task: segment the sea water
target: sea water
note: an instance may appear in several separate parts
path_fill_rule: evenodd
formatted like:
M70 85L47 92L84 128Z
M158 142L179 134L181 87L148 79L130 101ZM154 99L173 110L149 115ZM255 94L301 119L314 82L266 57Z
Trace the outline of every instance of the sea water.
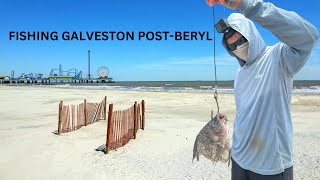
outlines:
M85 89L108 90L133 91L159 92L173 92L196 93L214 93L215 82L211 81L120 81L115 83L102 83L78 84L67 84L45 85L31 85L33 86L37 86L54 88L75 89ZM320 81L294 81L293 90L293 94L320 94ZM218 93L233 94L233 81L220 81L216 83L218 84L217 89Z

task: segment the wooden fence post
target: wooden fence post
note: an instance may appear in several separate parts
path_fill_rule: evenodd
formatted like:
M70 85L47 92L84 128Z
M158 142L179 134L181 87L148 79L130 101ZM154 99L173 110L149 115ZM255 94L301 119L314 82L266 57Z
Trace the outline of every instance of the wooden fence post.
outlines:
M144 130L145 124L145 102L146 101L142 100L142 130Z
M138 116L137 113L137 103L135 100L134 109L134 139L136 139L136 134L137 130L136 132L137 126L137 122L136 124Z
M107 96L105 96L104 103L104 120L106 120L106 110L107 100Z
M84 114L85 126L87 126L87 110L86 106L87 102L86 104L86 99L84 99Z
M106 155L109 151L111 138L112 136L111 132L113 128L112 125L113 121L112 123L113 109L113 104L110 104L109 106L108 121L107 133L106 148Z
M62 121L62 110L63 102L62 100L59 104L59 112L58 127L58 135L62 134L61 133L61 130L62 126L61 128L62 124L61 125Z

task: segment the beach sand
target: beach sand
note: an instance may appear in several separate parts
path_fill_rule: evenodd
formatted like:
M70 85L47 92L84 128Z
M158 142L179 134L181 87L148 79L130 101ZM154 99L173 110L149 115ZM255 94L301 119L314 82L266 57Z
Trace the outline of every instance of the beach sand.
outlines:
M216 109L213 94L199 93L185 93L118 91L69 89L63 89L36 87L30 87L0 86L0 179L4 180L21 179L104 179L108 177L114 179L230 179L231 168L225 164L219 163L215 165L210 161L201 156L199 162L195 161L192 164L192 157L194 141L201 128L209 121L211 108ZM106 155L104 153L95 151L97 147L106 143L107 122L103 120L73 132L57 136L53 132L57 130L58 116L58 104L62 99L65 104L80 104L85 98L89 102L100 102L104 96L108 96L108 103L114 103L114 110L129 108L135 102L144 99L146 103L146 124L145 131L139 129L136 140L132 140L126 145ZM291 107L294 131L294 179L320 179L320 95L293 95ZM231 126L235 115L235 106L233 94L219 94L220 108L228 117Z

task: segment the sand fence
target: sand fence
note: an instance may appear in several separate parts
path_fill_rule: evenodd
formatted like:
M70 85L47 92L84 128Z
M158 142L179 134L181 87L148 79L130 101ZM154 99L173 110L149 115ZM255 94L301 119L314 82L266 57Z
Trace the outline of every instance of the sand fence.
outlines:
M136 102L130 107L124 110L113 110L113 104L109 104L108 118L107 133L105 149L106 154L111 150L113 150L123 146L128 143L132 139L136 139L136 135L138 130L140 129L144 130L145 124L145 102L143 99L140 104ZM99 103L90 103L84 100L84 102L78 105L63 105L63 100L59 104L59 112L58 131L58 135L76 130L100 120L106 120L106 116L107 96Z
M85 98L84 102L78 105L63 105L63 101L62 100L59 104L59 112L58 131L58 135L69 132L74 131L83 127L103 119L106 120L106 108L107 98L105 95L105 98L99 103L91 103L86 101L86 99Z
M113 111L113 104L109 104L108 123L107 133L106 146L106 151L105 149L106 154L111 150L113 150L123 146L129 142L132 138L136 139L136 134L138 130L139 129L140 129L144 130L145 122L145 102L143 99L141 103L139 103L135 102L133 106L129 107L128 109L122 110Z

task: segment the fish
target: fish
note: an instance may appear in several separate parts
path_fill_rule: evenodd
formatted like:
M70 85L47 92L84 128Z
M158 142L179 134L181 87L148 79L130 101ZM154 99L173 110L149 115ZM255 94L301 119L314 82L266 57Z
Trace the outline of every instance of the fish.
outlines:
M228 162L228 166L230 165L231 153L231 129L228 127L227 122L228 120L226 114L219 113L214 117L211 116L211 120L201 129L197 136L194 145L193 152L193 156L192 163L196 157L199 162L199 156L202 155L213 162L215 165L218 161L223 162Z

